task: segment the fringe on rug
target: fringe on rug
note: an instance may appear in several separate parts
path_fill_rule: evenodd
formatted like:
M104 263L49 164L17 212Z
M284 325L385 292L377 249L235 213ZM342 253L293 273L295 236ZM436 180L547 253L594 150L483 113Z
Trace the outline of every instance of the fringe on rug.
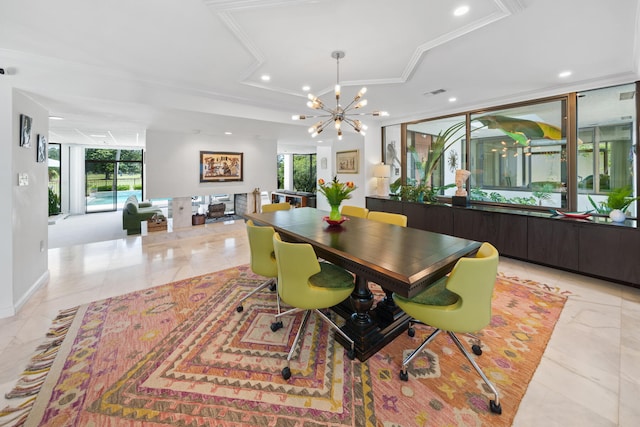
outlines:
M0 427L19 427L23 425L36 399L36 395L40 391L56 357L59 349L80 307L75 307L67 310L60 311L57 317L52 321L52 325L46 335L46 340L36 348L37 353L33 356L14 387L11 391L5 394L5 399L24 398L29 398L16 407L7 406L0 411Z

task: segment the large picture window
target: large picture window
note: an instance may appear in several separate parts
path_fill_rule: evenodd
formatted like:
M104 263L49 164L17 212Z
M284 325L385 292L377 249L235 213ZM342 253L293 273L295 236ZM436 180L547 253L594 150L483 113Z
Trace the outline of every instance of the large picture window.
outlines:
M131 195L136 195L139 201L143 201L142 162L142 150L101 149L87 148L85 152L86 213L112 211L122 207L126 199Z
M578 210L603 210L602 205L612 192L627 191L630 198L637 195L634 179L636 168L636 144L634 140L634 131L636 122L635 93L635 84L624 85L588 91L579 94L577 102L578 141L576 164L577 172ZM632 203L627 210L630 216L637 216L636 204Z
M469 158L471 198L475 200L510 204L564 208L567 204L566 196L567 180L566 154L567 150L565 126L566 103L565 99L470 115L471 117L470 154Z
M466 186L471 203L500 205L537 210L589 211L593 215L607 216L612 209L626 210L627 217L636 219L638 207L637 146L637 82L505 106L469 112L463 115L412 122L383 128L382 160L392 166L391 193L409 201L444 201L457 190L453 186L456 169L467 169L470 173ZM396 155L399 146L401 156Z
M464 168L465 148L466 140L465 115L445 118L407 124L406 137L406 183L409 188L417 188L416 198L420 199L425 197L425 193L435 195L452 195L455 191L454 187L456 169Z

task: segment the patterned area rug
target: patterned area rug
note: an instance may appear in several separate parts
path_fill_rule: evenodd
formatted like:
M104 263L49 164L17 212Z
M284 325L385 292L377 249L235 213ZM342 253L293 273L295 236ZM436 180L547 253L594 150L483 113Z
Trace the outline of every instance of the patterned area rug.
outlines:
M67 333L35 402L27 400L21 409L7 414L27 426L350 426L511 426L520 401L535 370L567 297L533 283L524 284L516 278L499 277L495 288L492 324L480 333L484 353L476 360L501 393L502 415L491 414L487 404L492 395L446 334L442 334L411 364L408 383L398 378L402 355L419 344L430 328L417 326L414 339L404 334L364 363L347 359L345 349L335 342L324 323L311 316L301 347L291 362L292 378L283 381L280 372L302 316L284 318L284 328L274 333L269 328L276 308L275 295L267 289L244 302L244 312L236 312L237 301L263 280L242 266L88 304L77 309L72 324L53 329Z

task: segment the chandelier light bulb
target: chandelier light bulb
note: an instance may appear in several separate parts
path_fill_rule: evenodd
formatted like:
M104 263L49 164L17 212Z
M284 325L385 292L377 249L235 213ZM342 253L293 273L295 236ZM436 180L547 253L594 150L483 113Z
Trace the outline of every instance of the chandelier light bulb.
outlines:
M336 100L337 99L339 99L341 92L341 88L339 84L336 84L334 89L335 91Z
M354 106L354 109L358 109L367 105L367 103L368 103L366 99L363 99Z
M341 119L336 119L334 123L334 126L336 130L340 130L341 129L341 125L342 121Z
M338 139L341 140L342 140L342 132L339 128L337 133L338 135Z
M366 93L367 89L366 87L362 87L354 99L354 101L356 101L358 100Z

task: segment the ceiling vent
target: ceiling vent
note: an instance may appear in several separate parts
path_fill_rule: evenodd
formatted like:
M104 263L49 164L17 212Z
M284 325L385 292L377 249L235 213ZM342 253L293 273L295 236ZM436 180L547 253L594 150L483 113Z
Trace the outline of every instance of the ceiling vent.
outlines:
M446 90L444 89L436 89L438 90L428 91L430 92L426 92L422 95L428 96L433 95L437 95L446 92Z
M619 100L628 100L633 99L635 95L635 91L631 91L627 92L623 92L619 94Z

